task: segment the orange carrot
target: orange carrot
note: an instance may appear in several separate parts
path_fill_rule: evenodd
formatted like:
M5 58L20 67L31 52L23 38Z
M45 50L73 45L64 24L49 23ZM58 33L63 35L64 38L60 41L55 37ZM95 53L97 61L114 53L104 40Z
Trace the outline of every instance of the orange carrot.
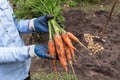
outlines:
M61 36L64 42L71 48L75 50L77 50L72 44L71 40L70 39L66 33L62 33Z
M55 59L53 60L52 61L53 67L55 72L57 73L56 61L56 56L55 45L53 40L49 40L48 43L48 48L49 52Z
M66 48L65 51L66 57L69 64L72 64L72 59L71 52L69 48Z
M70 32L67 32L67 34L71 40L72 40L78 43L83 47L88 50L89 50L86 46L81 43L77 37Z
M73 49L70 48L71 55L75 63L77 63L76 59L74 58L76 57Z
M74 58L75 57L74 50L70 48L70 50L72 58Z
M79 43L80 42L78 38L70 32L67 32L67 34L71 40L72 40Z
M75 80L77 80L77 77L74 70L72 63L72 57L70 49L72 49L67 46L65 46L66 48L65 47L66 57L67 58L69 65L70 63L71 68L75 78Z
M54 37L54 38L56 49L60 63L63 69L67 72L67 66L65 54L64 49L63 42L61 36L59 34L55 34Z

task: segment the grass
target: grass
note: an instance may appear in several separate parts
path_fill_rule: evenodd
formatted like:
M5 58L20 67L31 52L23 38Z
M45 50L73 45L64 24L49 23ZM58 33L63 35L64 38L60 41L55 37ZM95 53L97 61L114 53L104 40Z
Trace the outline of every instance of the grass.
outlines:
M56 80L56 77L54 73L53 72L49 73L41 72L39 73L37 73L31 74L31 78L33 78L30 80ZM75 80L73 75L71 74L63 73L59 73L58 76L58 80Z
M110 11L113 4L112 2L110 5L99 4L93 5L89 5L81 7L81 9L84 9L88 11L100 10L104 10L109 12ZM119 3L118 3L115 8L114 13L115 14L116 14L120 13L120 7Z
M91 4L85 3L81 3L80 6L76 7L67 8L70 9L79 10L83 10L89 12L100 10L104 10L109 12L110 11L113 4L113 2L112 2L108 4L100 3L102 4ZM119 1L117 4L113 13L115 15L120 13L120 7L119 3L120 5L120 0Z

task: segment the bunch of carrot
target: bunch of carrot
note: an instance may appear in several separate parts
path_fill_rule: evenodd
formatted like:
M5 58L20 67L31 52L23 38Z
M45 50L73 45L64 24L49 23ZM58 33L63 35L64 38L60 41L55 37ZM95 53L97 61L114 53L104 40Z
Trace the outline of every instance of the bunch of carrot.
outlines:
M70 63L68 64L72 65L72 58L73 58L75 57L74 50L78 50L73 46L72 41L72 40L76 42L79 42L79 39L72 34L73 33L67 32L57 23L55 19L48 21L49 29L49 38L48 45L49 53L56 59L52 60L53 68L54 66L54 71L57 72L57 70L56 63L58 59L61 65L64 70L65 71L67 72L68 71L67 67L67 63Z

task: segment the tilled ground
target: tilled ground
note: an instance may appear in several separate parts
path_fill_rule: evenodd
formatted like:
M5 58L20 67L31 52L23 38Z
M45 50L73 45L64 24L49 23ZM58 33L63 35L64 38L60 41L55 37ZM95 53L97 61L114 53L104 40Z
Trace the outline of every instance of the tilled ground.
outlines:
M76 43L73 43L75 46L79 51L79 52L80 53L76 52L77 58L77 64L73 64L75 71L79 80L120 80L120 17L118 16L112 16L112 19L111 19L106 32L105 35L107 36L106 41L107 42L103 45L104 47L106 49L97 54L93 56L89 55L89 52L87 51ZM98 36L104 26L106 20L108 16L108 12L104 11L89 12L85 12L78 10L73 11L73 10L71 11L66 11L64 12L64 16L66 20L65 27L66 25L66 30L71 32L74 34L86 45L81 37L81 34L88 33L89 33L96 36L97 34ZM49 72L53 71L52 68L51 62L47 60L39 59L33 59L33 62L31 68L31 72L37 72L44 71ZM61 67L58 66L59 71L61 71ZM41 67L41 68L39 67L40 65Z

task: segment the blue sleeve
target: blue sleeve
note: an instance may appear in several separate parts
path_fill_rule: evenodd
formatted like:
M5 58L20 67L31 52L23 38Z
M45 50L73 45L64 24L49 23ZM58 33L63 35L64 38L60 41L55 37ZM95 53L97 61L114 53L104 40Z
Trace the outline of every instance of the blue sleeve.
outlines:
M32 32L29 28L29 22L30 20L29 19L25 20L19 20L15 17L16 16L11 14L14 14L13 9L10 5L10 4L6 2L2 7L2 9L3 9L6 11L5 15L6 13L8 17L14 20L14 22L17 28L20 33L28 33ZM8 8L8 10L5 9ZM9 15L7 14L10 13ZM12 16L12 17L11 18L11 16Z
M0 47L0 63L7 63L20 61L24 61L29 58L30 58L29 51L29 46L24 46L20 47Z
M19 32L22 33L31 33L33 31L31 30L30 30L29 26L29 22L30 20L29 19L25 20L20 19L22 20L18 20L14 18L14 21Z

